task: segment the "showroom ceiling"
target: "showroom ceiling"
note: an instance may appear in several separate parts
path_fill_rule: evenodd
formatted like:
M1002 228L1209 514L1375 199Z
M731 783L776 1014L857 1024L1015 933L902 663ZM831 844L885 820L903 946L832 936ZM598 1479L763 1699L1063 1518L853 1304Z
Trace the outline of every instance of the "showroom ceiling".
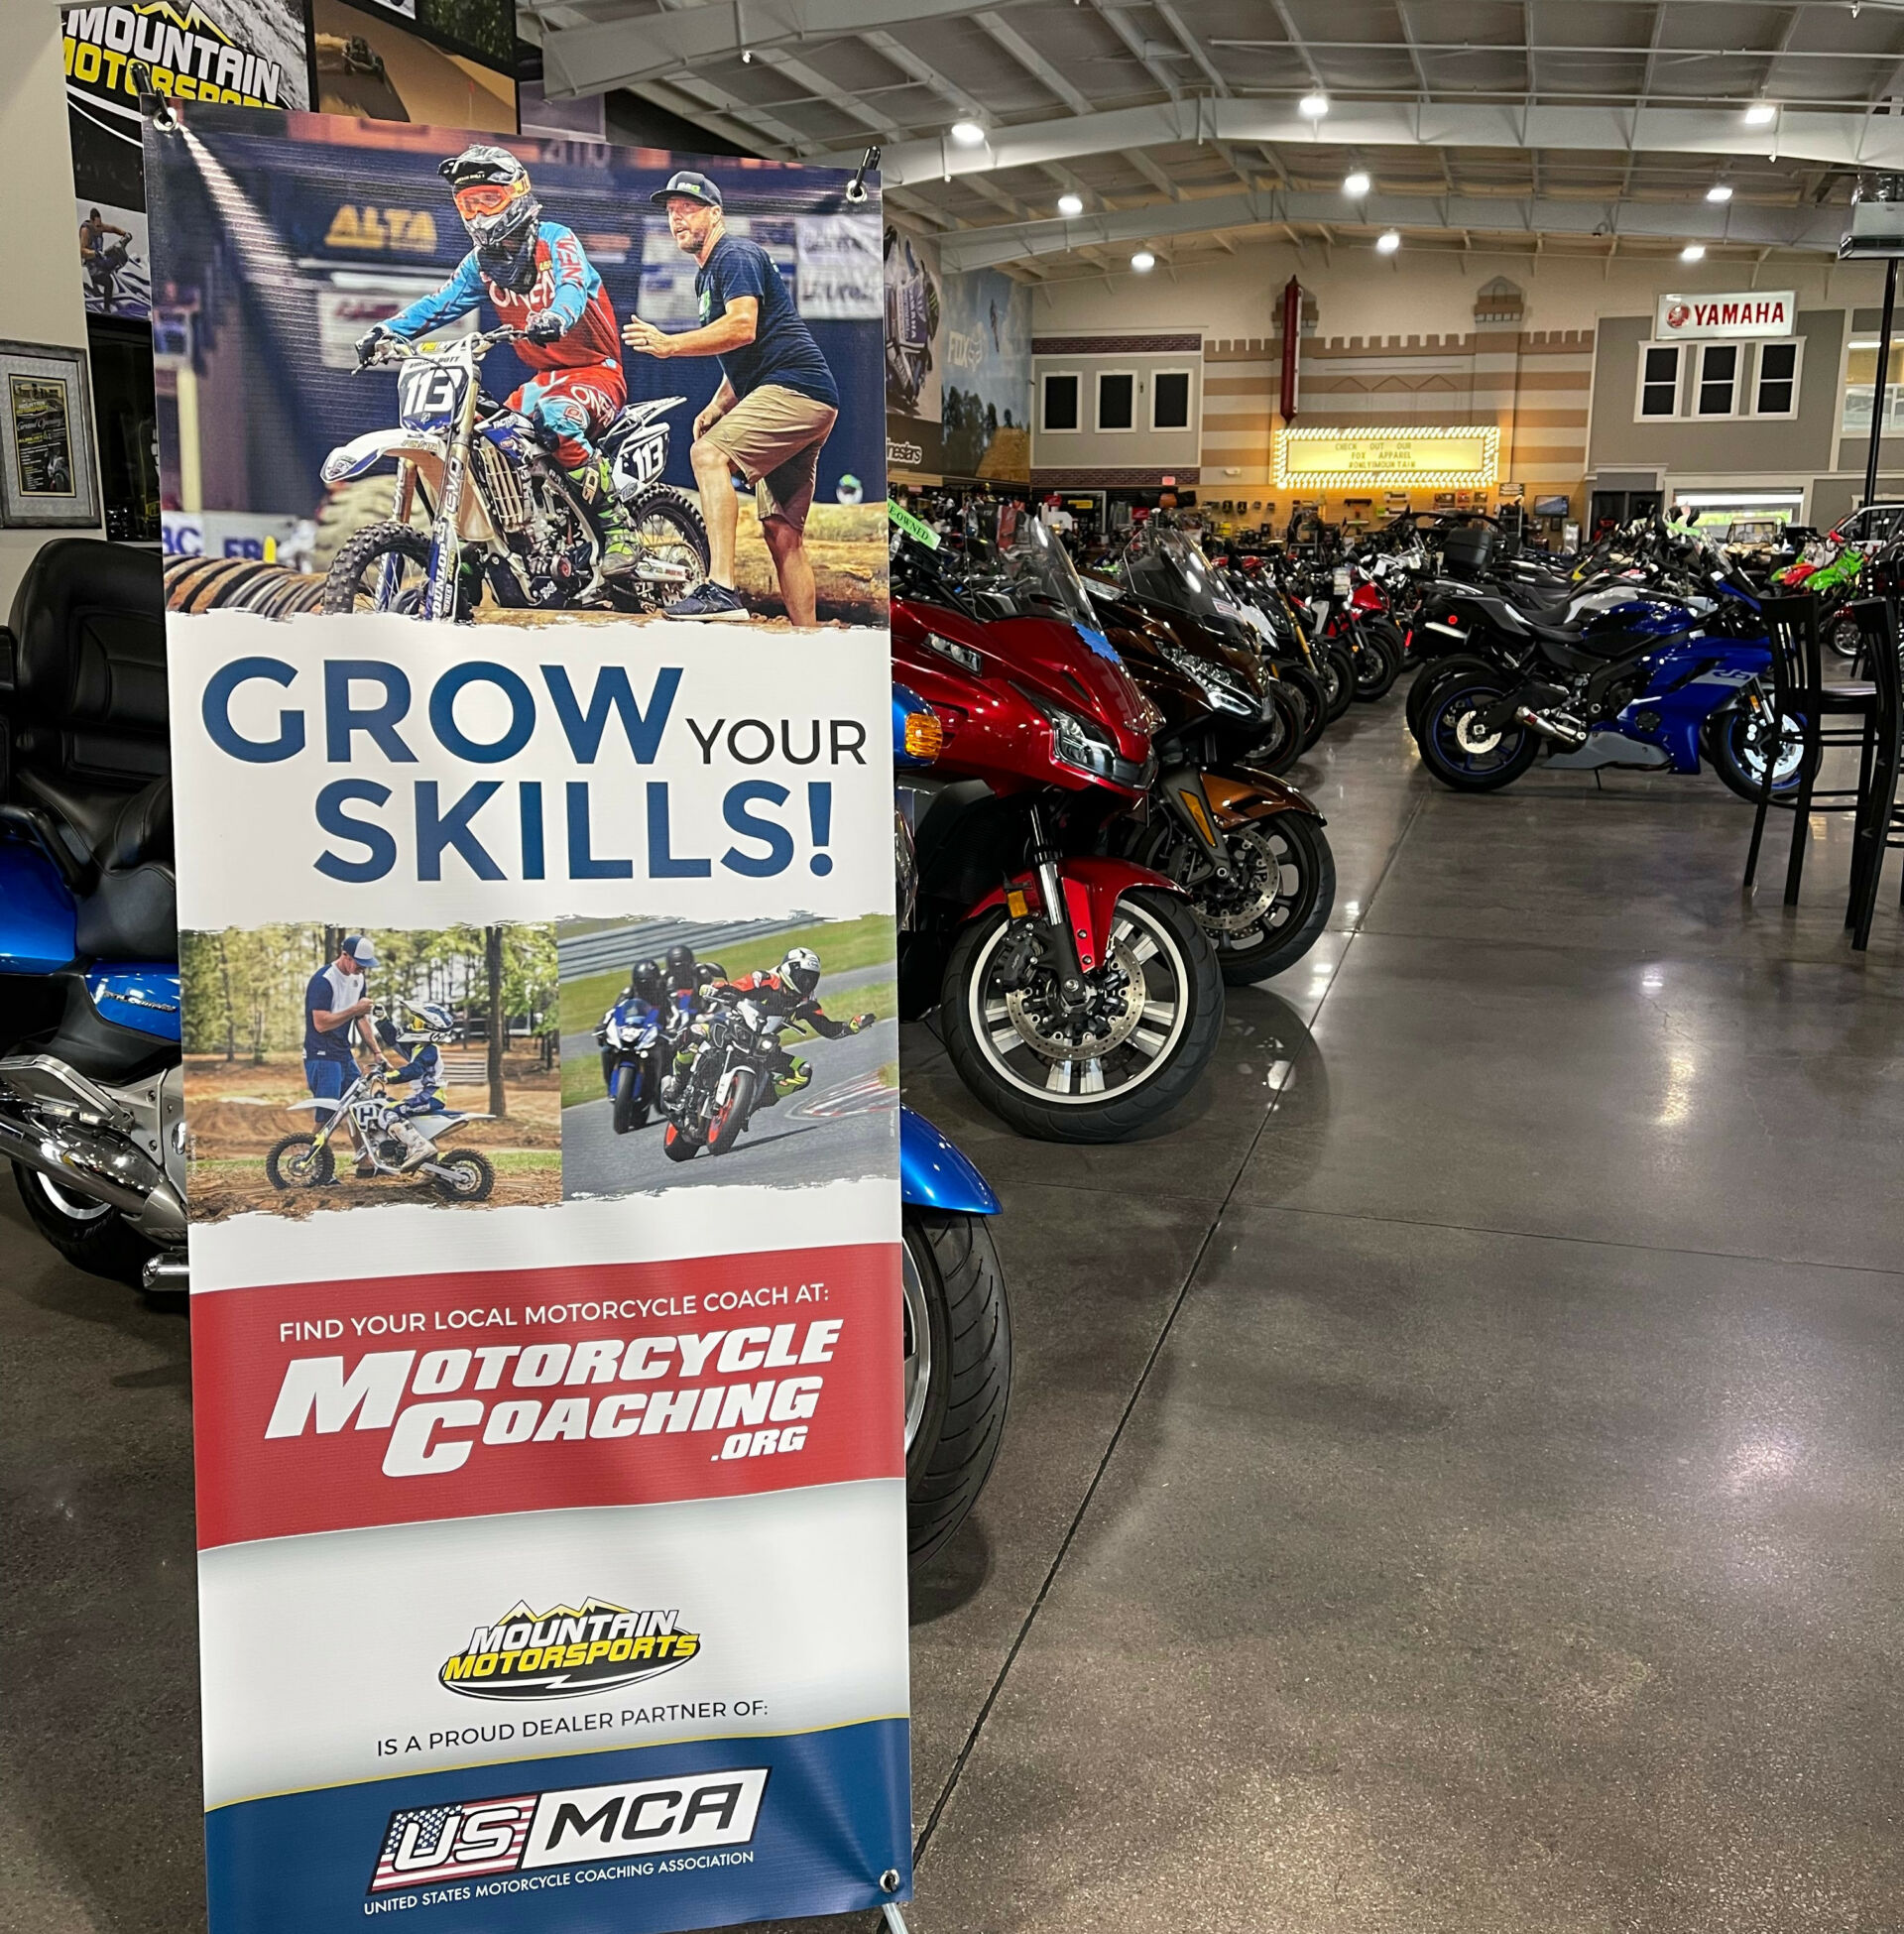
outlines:
M528 0L523 12L540 31L550 93L627 88L763 154L850 163L877 141L892 201L940 234L947 266L996 265L1042 278L1102 274L1141 243L1166 262L1209 259L1263 231L1326 247L1359 245L1393 227L1410 247L1657 255L1702 242L1717 259L1834 251L1858 168L1904 169L1904 6L1893 0L1014 0L989 6L930 0ZM1357 173L1369 179L1360 196L1343 186Z

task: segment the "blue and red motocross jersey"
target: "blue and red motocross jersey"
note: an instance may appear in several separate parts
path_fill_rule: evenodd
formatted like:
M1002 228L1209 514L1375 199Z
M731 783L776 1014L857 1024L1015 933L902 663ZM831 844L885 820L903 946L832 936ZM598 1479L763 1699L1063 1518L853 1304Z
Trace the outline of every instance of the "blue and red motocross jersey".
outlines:
M550 309L564 321L564 333L548 344L520 340L511 346L526 365L538 370L620 364L619 333L614 311L603 283L571 229L545 219L538 223L535 246L536 280L522 293L500 287L483 275L476 250L471 251L442 286L388 319L387 328L411 340L477 308L487 296L501 321L521 328L536 313Z

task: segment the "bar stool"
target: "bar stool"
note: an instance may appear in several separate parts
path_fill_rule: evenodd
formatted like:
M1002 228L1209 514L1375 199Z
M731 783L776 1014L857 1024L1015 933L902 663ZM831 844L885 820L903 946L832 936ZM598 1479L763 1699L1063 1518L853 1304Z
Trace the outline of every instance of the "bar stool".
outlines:
M1869 773L1877 692L1872 680L1824 681L1817 597L1803 594L1761 600L1771 658L1771 715L1778 723L1775 747L1767 751L1742 885L1753 885L1767 811L1773 805L1795 812L1783 904L1797 905L1812 811L1857 811L1864 798ZM1826 749L1859 746L1860 768L1857 787L1817 788L1816 782ZM1792 741L1794 724L1803 747L1798 786L1788 798L1773 796L1780 759Z
M1904 846L1904 824L1895 802L1901 760L1900 729L1904 722L1904 666L1900 663L1896 607L1889 598L1857 600L1850 608L1860 634L1860 657L1873 672L1874 701L1853 843L1851 873L1845 923L1851 930L1853 951L1866 949L1886 849Z

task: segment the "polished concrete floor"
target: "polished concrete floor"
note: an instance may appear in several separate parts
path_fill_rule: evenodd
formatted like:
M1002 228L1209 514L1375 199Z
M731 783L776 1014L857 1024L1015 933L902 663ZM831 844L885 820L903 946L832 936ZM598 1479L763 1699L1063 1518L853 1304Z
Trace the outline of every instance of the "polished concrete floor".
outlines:
M1322 1934L1790 1934L1904 1925L1904 931L1891 890L1867 958L1844 947L1843 821L1824 826L1797 916L1777 904L1788 820L1774 820L1772 886L1754 903L1737 890L1750 813L1712 782L1535 775L1499 797L1455 798L1417 771L1395 701L1352 716L1301 774L1328 814L1341 877L1333 929L1293 974L1231 997L1225 1042L1206 1089L1146 1144L1091 1150L1014 1142L970 1103L924 1028L906 1040L908 1094L977 1156L1001 1190L1018 1376L1006 1449L975 1518L914 1587L917 1934L1253 1929ZM23 1934L184 1934L199 1924L186 1330L180 1318L70 1274L28 1238L10 1198L0 1210L0 1409L6 1494L0 1536L0 1925Z

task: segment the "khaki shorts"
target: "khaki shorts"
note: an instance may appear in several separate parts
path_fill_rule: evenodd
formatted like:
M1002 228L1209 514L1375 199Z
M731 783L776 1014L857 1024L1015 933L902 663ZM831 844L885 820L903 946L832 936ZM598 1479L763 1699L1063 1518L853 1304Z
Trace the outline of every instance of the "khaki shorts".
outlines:
M769 384L740 399L705 434L705 440L722 451L756 489L758 513L763 522L775 517L796 531L804 531L814 496L819 452L838 417L837 410L782 386Z

